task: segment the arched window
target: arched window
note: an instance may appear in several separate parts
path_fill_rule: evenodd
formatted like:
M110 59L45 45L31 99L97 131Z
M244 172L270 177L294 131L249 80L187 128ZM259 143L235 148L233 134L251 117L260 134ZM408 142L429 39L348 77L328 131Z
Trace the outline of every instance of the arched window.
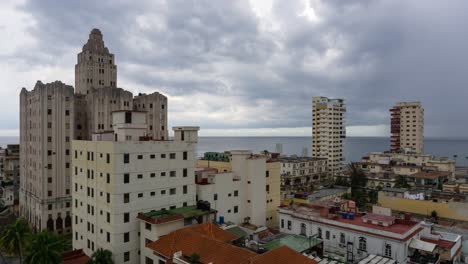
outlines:
M340 233L340 244L345 244L346 243L345 238L345 234L344 233Z
M387 257L391 258L392 254L392 249L390 244L386 244L385 247L385 249L384 256Z
M320 228L318 228L318 232L317 237L321 239L322 237L322 229Z
M301 223L301 233L300 234L304 236L306 236L306 228L307 230L306 225L305 223Z
M367 242L365 237L359 237L359 245L358 249L361 251L367 251Z
M56 229L59 230L63 229L63 221L61 217L59 216L56 220Z
M54 231L54 223L53 219L49 218L47 222L47 229L50 231Z
M71 227L72 223L71 216L69 215L67 215L65 219L65 225L66 229L67 227Z

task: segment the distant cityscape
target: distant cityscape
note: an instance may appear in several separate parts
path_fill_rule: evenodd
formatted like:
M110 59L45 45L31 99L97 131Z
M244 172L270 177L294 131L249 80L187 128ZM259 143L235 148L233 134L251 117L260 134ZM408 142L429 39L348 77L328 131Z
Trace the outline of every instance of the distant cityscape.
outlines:
M49 263L142 263L146 264L237 263L241 264L298 263L310 264L361 263L383 264L402 263L466 263L468 259L468 142L456 142L442 146L424 140L425 112L421 102L396 102L388 111L391 138L371 141L346 139L346 98L330 98L318 95L310 99L310 108L303 110L311 114L312 138L281 139L237 138L199 138L200 127L195 124L168 128L168 97L158 92L136 95L118 86L117 58L105 45L103 32L94 28L77 56L74 87L59 81L49 83L37 82L32 89L22 88L20 95L20 142L0 142L5 145L0 151L0 219L1 223L0 250L10 257L21 261L22 254L32 264L38 250L30 245L41 244L39 236L53 237L56 245L63 244ZM15 235L22 224L24 241ZM11 244L28 246L22 249Z

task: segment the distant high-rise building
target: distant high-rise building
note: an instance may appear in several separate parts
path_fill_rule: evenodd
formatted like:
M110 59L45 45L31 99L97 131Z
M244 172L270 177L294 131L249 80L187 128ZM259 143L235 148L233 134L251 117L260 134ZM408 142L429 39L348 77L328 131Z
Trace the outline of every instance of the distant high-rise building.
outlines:
M424 135L424 110L422 107L420 102L400 102L390 109L391 115L391 150L396 151L404 149L412 151L416 153L423 153Z
M344 114L346 111L345 105L343 99L332 99L325 97L313 97L312 116L312 156L319 158L327 158L328 170L328 174L333 177L342 172L343 150L343 141L346 136L344 118Z

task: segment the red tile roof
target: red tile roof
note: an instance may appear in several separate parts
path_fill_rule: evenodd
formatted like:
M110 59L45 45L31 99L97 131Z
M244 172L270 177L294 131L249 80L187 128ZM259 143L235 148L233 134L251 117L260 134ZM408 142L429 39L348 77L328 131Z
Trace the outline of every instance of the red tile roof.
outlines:
M90 261L90 257L89 257L83 253L82 249L78 249L80 250L69 251L62 254L62 264L86 264L89 259Z
M450 249L457 243L453 242L444 240L435 240L423 237L421 237L421 240L427 242L435 244L442 248L449 249Z
M244 248L238 247L227 243L239 237L226 231L211 223L203 223L205 224L196 225L186 228L180 229L162 237L158 240L147 245L147 247L151 249L156 253L163 256L167 259L172 259L175 252L181 251L184 257L189 257L193 254L199 254L201 263L205 263L242 264L278 264L287 263L310 264L316 264L318 263L285 246L281 247L260 255Z

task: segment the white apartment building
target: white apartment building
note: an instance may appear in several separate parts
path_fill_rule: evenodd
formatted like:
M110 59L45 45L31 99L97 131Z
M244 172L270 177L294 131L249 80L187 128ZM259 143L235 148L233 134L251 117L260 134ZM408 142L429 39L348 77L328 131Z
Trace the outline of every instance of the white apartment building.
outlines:
M350 263L356 263L370 255L375 255L393 259L397 263L438 263L437 261L452 261L460 259L461 235L432 231L432 224L412 221L408 219L399 219L391 216L391 211L385 208L374 207L374 212L363 215L350 210L349 201L330 202L327 206L315 205L308 206L304 205L284 206L279 209L280 224L280 231L289 234L297 234L307 236L315 236L323 240L324 249L325 253L343 257L343 261Z
M196 179L197 199L203 201L208 201L213 209L217 210L218 221L223 222L242 223L243 219L240 212L240 207L245 204L242 198L244 193L241 187L241 179L232 172L218 172L218 170L214 168L198 168L196 172Z
M140 263L139 251L140 247L140 230L137 218L139 213L155 210L172 209L195 205L196 190L194 180L194 172L196 155L195 151L198 138L197 133L199 127L174 127L174 140L156 141L147 136L146 112L137 111L115 111L113 115L113 132L93 134L93 140L85 141L73 140L72 156L73 180L73 249L83 249L86 255L91 256L93 252L99 248L107 249L113 252L114 263Z
M15 144L10 144L5 148L0 148L0 198L4 206L9 206L18 205L19 185L19 170L20 172L19 163L19 145Z
M70 176L71 152L71 141L74 137L74 97L73 88L58 81L47 84L38 81L31 92L23 88L20 95L20 192L19 196L20 210L20 215L26 218L36 230L46 229L60 233L71 231L71 181Z
M20 207L20 215L26 218L35 229L41 230L47 228L58 233L71 231L70 209L71 195L71 183L70 148L71 140L90 140L95 133L104 133L115 130L112 126L112 112L122 110L138 110L145 111L147 125L145 135L149 138L160 140L168 140L167 119L167 97L156 92L148 95L140 95L134 98L132 93L121 88L117 88L117 67L115 61L115 57L104 44L102 33L97 29L92 29L89 38L78 55L75 67L75 79L76 93L72 87L59 82L44 84L38 81L33 90L28 92L24 87L20 95L20 139L22 156L20 160L21 182L19 199Z
M402 149L408 149L416 153L423 153L424 137L424 110L422 107L420 102L400 102L390 109L391 115L391 151L398 151Z
M292 156L290 157L281 157L274 160L280 162L281 174L281 189L284 191L310 191L313 187L313 185L319 184L320 180L327 177L328 168L327 167L327 158L320 158L302 157Z
M333 177L341 173L343 168L342 163L344 160L343 145L343 141L346 136L344 116L346 109L343 99L332 99L325 97L313 97L312 102L312 151L312 156L318 158L327 158L328 172L331 177Z
M248 222L257 226L277 227L277 208L281 203L279 163L269 159L268 155L260 154L253 154L248 150L233 150L228 152L231 160L228 162L205 160L198 160L197 166L217 170L212 172L202 173L197 179L197 191L199 198L203 197L212 204L214 209L220 210L217 217L222 217L227 221L231 221L237 224ZM222 208L221 200L228 199L228 208ZM222 182L230 182L230 186L221 185ZM201 194L204 190L208 194ZM240 196L240 201L236 195Z

